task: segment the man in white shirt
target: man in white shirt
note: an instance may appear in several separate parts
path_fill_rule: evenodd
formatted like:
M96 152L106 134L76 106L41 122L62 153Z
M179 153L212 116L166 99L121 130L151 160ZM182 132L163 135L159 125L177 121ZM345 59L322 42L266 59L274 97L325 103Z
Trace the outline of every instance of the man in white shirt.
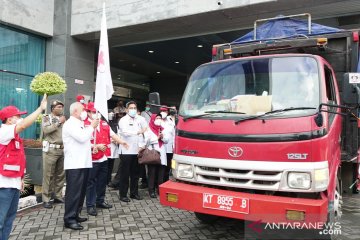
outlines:
M24 119L20 117L27 112L22 112L14 106L8 106L3 108L0 112L0 118L2 122L0 129L0 240L7 240L11 231L13 222L15 218L18 207L20 192L23 186L22 182L25 172L25 155L22 140L18 134L28 128L47 107L47 98L45 94L40 106L40 107Z
M120 188L119 192L120 200L124 202L130 202L130 199L126 196L129 188L129 175L130 177L130 198L141 200L141 198L138 192L139 166L137 157L138 151L138 145L139 141L143 136L142 134L147 130L147 124L144 118L138 115L137 114L137 104L133 101L131 101L126 104L127 115L120 119L119 124L119 133L123 140L128 143L129 147L128 150L121 146L120 150L121 158L120 178L121 178L120 184Z
M89 171L92 166L91 145L90 141L94 130L99 124L99 120L94 120L89 127L84 128L84 121L87 117L87 113L84 109L84 106L78 102L70 104L70 118L65 123L63 127L64 161L64 167L67 185L66 186L65 200L64 227L76 230L81 230L84 228L79 223L87 220L87 218L81 218L79 215L83 205L85 196Z

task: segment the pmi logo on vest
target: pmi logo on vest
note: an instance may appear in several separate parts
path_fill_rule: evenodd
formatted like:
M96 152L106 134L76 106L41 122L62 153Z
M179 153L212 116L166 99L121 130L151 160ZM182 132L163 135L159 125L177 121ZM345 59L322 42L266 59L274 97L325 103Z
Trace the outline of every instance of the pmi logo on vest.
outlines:
M245 236L250 237L255 237L263 239L277 239L278 236L284 237L284 234L292 239L314 239L314 237L317 239L329 239L329 236L335 237L336 236L341 236L342 233L341 228L341 223L339 222L326 223L322 222L313 222L309 223L303 222L289 222L267 223L262 223L260 219L259 221L252 222L246 225L245 232Z

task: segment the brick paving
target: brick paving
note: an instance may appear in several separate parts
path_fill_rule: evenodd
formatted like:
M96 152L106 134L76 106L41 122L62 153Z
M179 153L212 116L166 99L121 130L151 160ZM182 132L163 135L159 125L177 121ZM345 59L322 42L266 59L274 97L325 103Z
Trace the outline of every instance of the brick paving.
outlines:
M160 239L204 239L208 240L215 239L244 239L244 224L240 221L229 219L221 219L213 225L209 225L201 223L196 219L193 213L167 207L161 206L158 200L149 198L145 191L140 191L145 199L140 201L135 200L128 203L118 201L118 192L107 190L107 199L109 203L113 204L113 209L98 209L98 216L87 216L85 209L82 216L86 216L90 219L81 225L85 226L83 231L74 231L63 227L63 215L64 209L63 204L56 204L53 209L45 209L40 205L18 213L10 239L45 239L49 240L62 239L130 239L137 240ZM342 234L339 239L343 240L354 239L359 239L360 231L358 225L360 214L360 195L352 195L354 196L344 198L343 218L342 223Z

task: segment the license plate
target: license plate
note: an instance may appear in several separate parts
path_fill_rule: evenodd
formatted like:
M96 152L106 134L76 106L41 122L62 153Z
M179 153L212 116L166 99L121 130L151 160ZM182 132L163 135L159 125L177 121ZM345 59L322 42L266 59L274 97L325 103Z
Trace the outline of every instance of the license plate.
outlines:
M242 213L247 214L249 213L249 199L223 195L204 193L203 194L203 207L206 208L221 210L226 211Z

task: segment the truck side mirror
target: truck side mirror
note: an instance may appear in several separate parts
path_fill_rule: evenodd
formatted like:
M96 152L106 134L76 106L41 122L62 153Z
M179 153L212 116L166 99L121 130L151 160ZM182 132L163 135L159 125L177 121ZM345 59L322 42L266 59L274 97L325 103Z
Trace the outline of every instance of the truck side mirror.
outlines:
M342 99L345 104L358 104L360 99L359 97L360 93L360 73L345 73L344 76L342 88L343 93L342 95Z
M158 114L160 111L160 96L158 92L154 92L149 94L150 109L151 113L156 114Z
M322 127L323 125L323 116L320 111L319 111L317 115L316 115L314 119L316 124L318 127Z

